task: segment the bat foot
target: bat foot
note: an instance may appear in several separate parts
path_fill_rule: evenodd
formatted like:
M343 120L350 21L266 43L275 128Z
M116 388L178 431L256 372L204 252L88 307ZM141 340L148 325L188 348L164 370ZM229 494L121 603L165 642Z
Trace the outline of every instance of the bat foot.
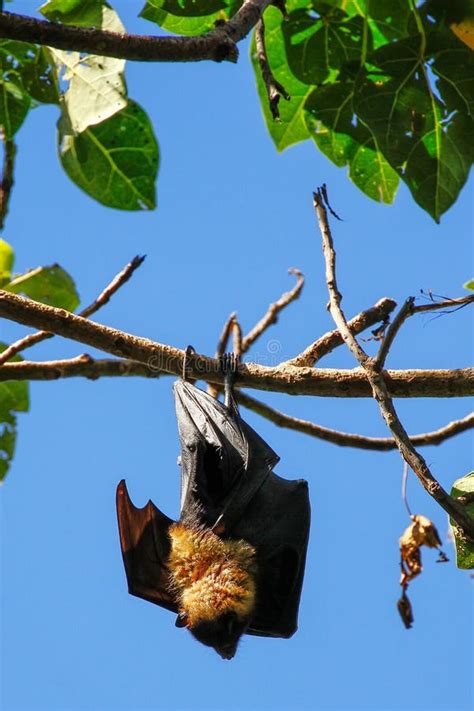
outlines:
M220 366L221 370L225 376L233 375L234 377L237 372L239 363L239 356L232 352L228 352L223 354L220 358Z
M233 387L238 369L239 361L239 357L234 353L224 353L220 358L220 366L221 370L224 375L225 395L225 399L224 401L227 408L234 414L238 414L238 408L233 393Z

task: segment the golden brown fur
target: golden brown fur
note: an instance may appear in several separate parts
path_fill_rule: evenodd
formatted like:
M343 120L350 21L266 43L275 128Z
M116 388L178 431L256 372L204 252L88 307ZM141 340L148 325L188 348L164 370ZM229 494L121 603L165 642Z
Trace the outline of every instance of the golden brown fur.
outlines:
M250 619L255 607L256 551L251 545L241 540L222 540L212 530L201 527L192 527L179 522L170 527L171 552L168 563L170 574L171 587L179 605L180 612L190 630L202 623L212 622L226 613L233 613L242 623Z

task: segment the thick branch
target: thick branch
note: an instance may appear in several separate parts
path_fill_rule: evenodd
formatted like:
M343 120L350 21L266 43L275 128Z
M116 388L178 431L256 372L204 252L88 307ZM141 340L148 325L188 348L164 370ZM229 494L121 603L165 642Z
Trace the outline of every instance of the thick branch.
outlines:
M82 310L78 315L87 318L108 303L113 294L121 288L131 277L135 270L144 262L145 256L136 256L122 269L92 303ZM42 330L26 336L13 343L0 354L0 365L6 362L20 352L36 344L53 337L54 333Z
M341 446L368 450L387 451L397 449L397 445L393 438L382 438L365 436L343 432L321 426L309 421L283 413L256 399L240 391L235 395L238 402L253 411L280 427L298 431L316 438L325 441ZM470 429L474 428L474 412L462 419L451 422L447 425L435 431L409 436L412 444L420 446L437 445L454 436Z
M373 397L377 400L382 415L393 436L402 457L413 470L425 489L471 538L474 539L474 522L460 504L447 493L433 475L421 454L414 447L397 414L385 380L384 372L380 370L376 360L370 358L363 350L350 330L340 304L342 298L337 286L336 275L336 256L324 201L324 189L314 193L314 204L321 230L326 269L326 280L329 294L331 314L346 344L365 371L373 393Z
M154 372L164 372L181 375L185 351L104 326L61 309L55 308L0 290L0 316L33 327L46 330L117 356L128 358L144 363ZM288 393L294 395L313 395L325 397L371 397L371 389L365 373L361 369L347 370L277 367L270 368L251 363L239 365L238 386ZM395 397L449 397L474 395L474 369L467 368L459 370L430 370L388 371L386 377L390 393ZM195 353L188 359L190 378L221 384L223 380L218 361ZM12 379L12 364L0 366L0 380ZM7 365L10 373L8 377L4 375Z
M236 62L238 58L236 43L243 39L257 23L270 0L246 0L233 18L218 28L205 35L192 37L162 37L127 34L121 34L105 30L71 26L6 12L0 13L0 37L19 40L54 47L58 49L76 51L137 61L170 62L187 62L207 60Z
M284 364L300 367L311 367L322 358L344 342L338 329L336 329L325 334L319 338L296 357L289 360ZM387 321L390 314L396 306L396 302L389 298L384 297L372 307L366 310L361 312L348 322L348 326L353 334L357 334L378 323Z

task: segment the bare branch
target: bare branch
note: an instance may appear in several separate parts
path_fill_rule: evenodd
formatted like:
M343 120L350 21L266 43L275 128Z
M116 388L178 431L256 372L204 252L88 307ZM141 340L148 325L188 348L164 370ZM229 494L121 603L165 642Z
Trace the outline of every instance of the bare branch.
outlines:
M290 365L298 367L311 367L322 358L344 342L338 329L336 329L325 334L319 338L296 357L285 362L285 365ZM361 312L349 321L348 325L352 333L356 335L370 327L380 322L387 322L390 314L396 306L396 302L390 298L384 297L372 307L366 310Z
M449 299L428 304L415 305L415 297L408 297L393 322L388 329L383 339L378 353L375 359L375 363L379 369L383 369L390 348L399 330L405 321L411 316L421 313L437 311L450 308L454 311L464 307L474 302L474 295L469 295L455 299Z
M304 433L321 440L345 447L350 447L367 450L386 451L397 449L397 445L393 438L387 438L371 437L343 432L321 426L309 421L283 413L256 399L238 390L235 397L239 403L280 427ZM412 444L420 446L437 445L454 436L470 429L474 428L474 412L461 419L451 422L447 425L435 431L409 436Z
M95 300L80 312L79 316L86 318L93 314L108 302L113 294L127 282L138 267L143 263L145 256L136 256L121 270ZM13 343L0 354L0 365L4 364L18 353L38 343L53 337L56 334L42 330L26 336Z
M380 346L379 350L375 359L375 363L380 369L384 368L386 359L390 348L401 326L409 315L413 314L414 301L414 297L408 297L405 301L392 323L387 330Z
M180 375L183 367L184 351L93 322L64 310L55 308L0 290L0 316L33 327L48 331L114 355L132 359L146 364L155 371ZM238 372L238 384L242 387L289 393L293 395L312 395L322 397L371 397L372 391L367 376L361 369L345 370L284 367L266 367L253 363L241 363ZM386 371L387 386L393 397L454 397L474 395L474 367L456 370L424 370ZM188 358L189 378L222 384L223 377L217 360L196 353ZM0 380L14 378L1 376L5 365L0 370Z
M293 268L289 268L288 273L297 276L297 282L293 289L283 294L278 301L270 304L266 313L261 319L242 340L242 354L248 351L250 347L262 334L270 325L276 323L279 313L288 305L299 297L304 284L304 277L300 270Z
M288 101L292 98L285 89L275 78L270 67L267 55L265 43L265 29L263 17L261 18L256 26L255 38L257 57L268 97L270 110L272 115L275 120L280 120L280 114L278 105L281 97Z
M2 178L0 184L0 230L3 230L8 208L11 192L14 182L14 169L16 150L15 142L11 139L6 138L3 129L0 129L0 137L4 144L3 148L4 152Z
M207 60L236 62L238 58L236 43L243 39L257 23L270 0L246 0L232 19L205 35L190 37L162 37L127 34L121 34L105 30L64 25L17 14L5 12L0 14L0 37L12 39L69 50L138 61L157 62L187 62Z
M434 477L422 455L415 449L397 414L385 380L385 376L374 361L365 353L350 330L340 304L342 297L338 290L335 271L336 257L322 192L318 190L314 195L314 204L322 236L326 270L326 280L329 294L331 314L346 344L365 371L373 393L373 397L377 400L381 413L395 440L403 458L415 473L425 489L456 522L468 536L474 539L474 522L459 503L448 494Z
M216 349L215 356L217 361L224 353L226 349L229 338L233 328L233 325L237 316L237 312L232 312L224 325L223 329L219 338Z
M49 381L62 378L83 377L93 380L103 377L119 377L136 376L150 378L157 378L164 374L147 365L133 360L121 359L95 359L86 353L73 358L37 362L24 360L20 362L3 364L0 368L0 381L19 380Z

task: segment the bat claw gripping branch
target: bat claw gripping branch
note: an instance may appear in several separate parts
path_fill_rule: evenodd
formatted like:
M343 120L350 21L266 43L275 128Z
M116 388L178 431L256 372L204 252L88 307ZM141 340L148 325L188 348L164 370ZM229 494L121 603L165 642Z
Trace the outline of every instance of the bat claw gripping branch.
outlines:
M221 370L224 375L225 397L225 403L226 407L238 414L238 408L233 391L233 387L238 373L239 357L234 353L228 352L230 353L224 353L220 358L220 366Z

